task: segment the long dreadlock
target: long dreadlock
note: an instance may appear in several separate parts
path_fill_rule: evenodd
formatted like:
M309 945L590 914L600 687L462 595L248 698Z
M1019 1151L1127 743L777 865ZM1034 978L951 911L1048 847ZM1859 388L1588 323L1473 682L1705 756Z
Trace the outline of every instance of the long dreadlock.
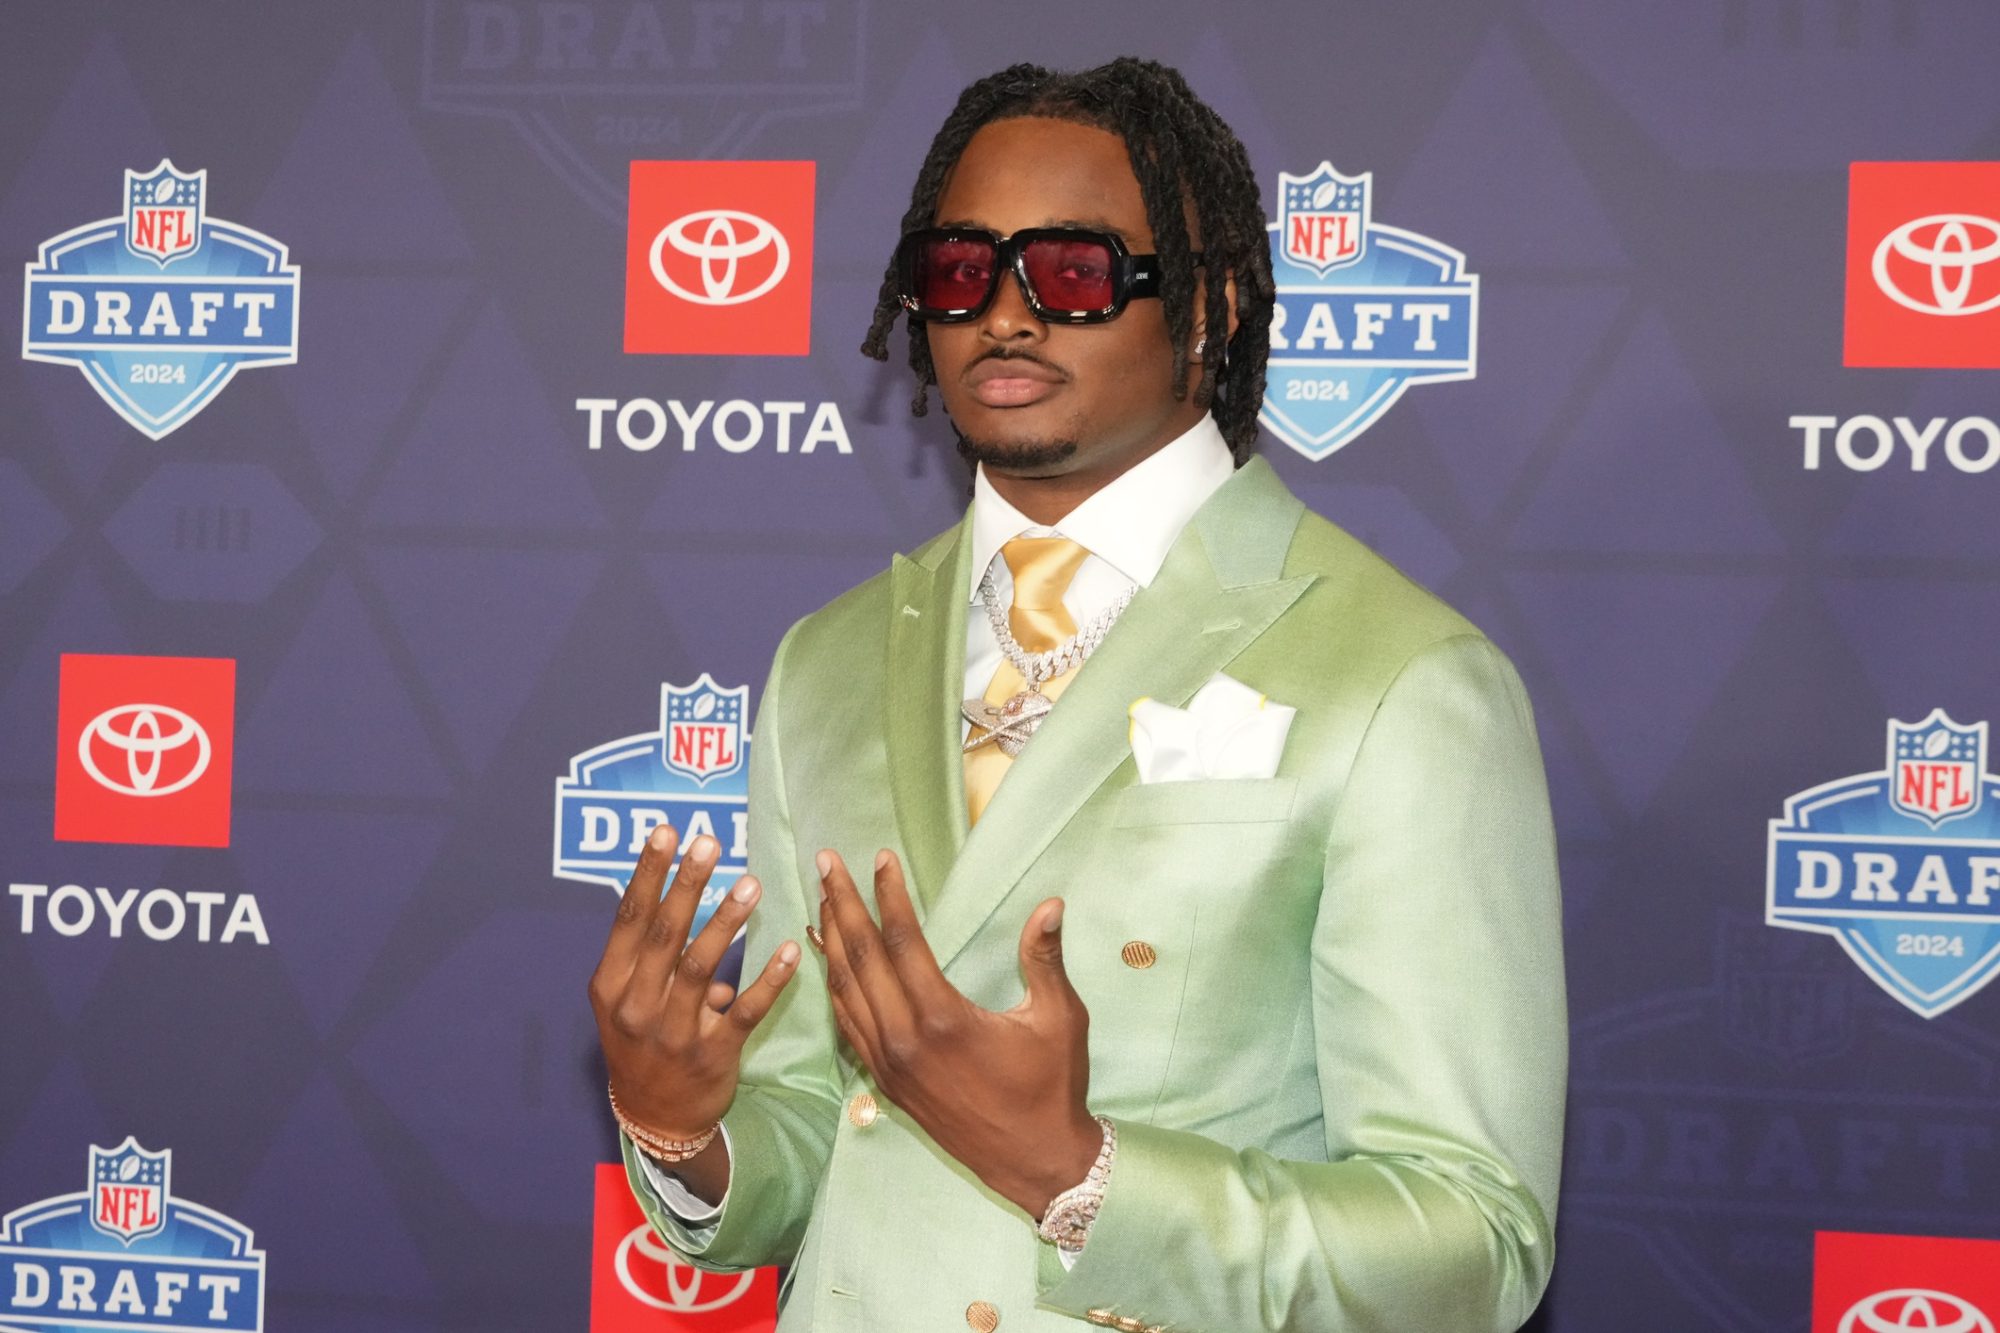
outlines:
M1264 384L1274 292L1264 214L1246 149L1225 122L1196 96L1179 72L1156 62L1127 57L1079 73L1057 73L1028 63L1010 67L967 86L938 132L921 167L901 228L905 232L932 225L945 179L975 133L989 122L1021 116L1042 116L1076 122L1118 134L1126 144L1162 265L1161 297L1173 348L1173 393L1183 399L1189 390L1188 336L1193 326L1194 268L1183 200L1193 201L1207 273L1205 329L1228 329L1227 275L1236 281L1238 327L1220 356L1213 331L1194 391L1196 403L1210 409L1239 466L1254 449ZM873 359L888 360L888 334L901 310L893 256L884 275L872 324L860 349ZM937 381L927 342L917 321L910 321L908 357L918 383L910 408L916 417L927 414L927 388Z

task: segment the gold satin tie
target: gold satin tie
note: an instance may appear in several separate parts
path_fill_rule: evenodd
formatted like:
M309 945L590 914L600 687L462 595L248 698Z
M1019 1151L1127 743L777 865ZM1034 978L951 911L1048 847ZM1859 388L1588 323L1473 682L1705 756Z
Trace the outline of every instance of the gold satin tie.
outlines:
M1013 577L1013 598L1009 613L1009 626L1023 651L1031 655L1052 649L1077 632L1077 626L1061 600L1088 551L1069 539L1058 537L1018 537L1002 546L1001 553ZM965 784L969 820L976 824L1013 760L998 744L987 744L964 754ZM1025 688L1026 681L1017 668L1003 657L983 696L988 705L1001 705ZM1041 692L1052 700L1062 692L1078 668L1041 684Z

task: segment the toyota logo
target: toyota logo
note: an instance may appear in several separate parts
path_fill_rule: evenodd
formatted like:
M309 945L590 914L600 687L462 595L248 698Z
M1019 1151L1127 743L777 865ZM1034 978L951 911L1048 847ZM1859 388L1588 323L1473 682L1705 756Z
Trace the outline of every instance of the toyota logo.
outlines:
M209 766L213 747L206 732L194 718L177 709L157 704L127 704L101 712L82 729L77 754L86 772L101 786L125 796L158 797L181 791L199 779ZM165 758L188 746L196 746L191 766L172 781L161 781ZM124 755L124 781L108 774L99 766L96 750L99 741Z
M1920 313L1948 316L1970 316L2000 307L2000 290L1974 301L1973 285L1977 270L2000 259L2000 222L1973 214L1937 214L1910 221L1890 232L1876 247L1872 263L1873 278L1883 293L1900 305ZM1928 270L1928 290L1912 293L1905 290L1889 267L1892 254Z
M1875 1293L1851 1306L1838 1325L1837 1333L1995 1333L1994 1323L1983 1312L1957 1296L1935 1290L1897 1289Z
M656 1236L649 1224L642 1224L629 1233L618 1246L615 1256L615 1270L620 1283L633 1298L654 1309L692 1313L711 1311L733 1304L747 1293L757 1277L754 1271L733 1275L712 1275L684 1262ZM650 1281L644 1283L633 1271L634 1252L647 1262L642 1271Z
M662 287L680 298L701 305L733 305L752 301L770 292L782 279L789 269L789 246L777 227L756 215L736 210L712 209L690 213L666 224L654 238L649 251L650 271ZM678 252L698 260L702 291L692 291L673 279L663 262L663 248L670 245ZM775 250L770 273L758 284L743 291L735 291L740 275L739 262L768 250Z

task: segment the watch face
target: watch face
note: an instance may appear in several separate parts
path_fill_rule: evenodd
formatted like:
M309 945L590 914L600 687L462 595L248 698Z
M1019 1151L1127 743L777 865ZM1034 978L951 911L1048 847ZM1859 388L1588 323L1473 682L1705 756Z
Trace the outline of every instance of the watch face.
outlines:
M1080 1248L1087 1237L1089 1228L1095 1217L1099 1200L1093 1198L1067 1201L1051 1209L1041 1226L1041 1233L1060 1247L1073 1249Z

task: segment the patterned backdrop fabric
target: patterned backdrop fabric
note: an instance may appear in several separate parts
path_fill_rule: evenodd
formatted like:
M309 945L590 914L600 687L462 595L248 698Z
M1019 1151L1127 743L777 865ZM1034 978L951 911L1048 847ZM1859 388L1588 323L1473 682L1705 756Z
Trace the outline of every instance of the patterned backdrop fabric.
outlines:
M0 8L0 254L19 266L23 349L0 372L0 1328L589 1329L768 1328L772 1280L703 1279L675 1266L626 1209L585 992L635 835L657 817L716 831L737 874L750 713L784 628L958 517L969 490L941 413L913 420L899 331L888 367L857 352L918 163L961 86L1019 59L1072 68L1131 53L1174 64L1244 139L1265 194L1285 312L1259 449L1297 493L1470 615L1519 664L1535 703L1561 839L1574 1067L1556 1280L1533 1327L1549 1331L1987 1329L2000 1313L2000 986L2000 784L1987 749L2000 661L2000 7L1987 0L1470 0L1439 4L938 5L905 0L358 0L337 4L11 2Z

